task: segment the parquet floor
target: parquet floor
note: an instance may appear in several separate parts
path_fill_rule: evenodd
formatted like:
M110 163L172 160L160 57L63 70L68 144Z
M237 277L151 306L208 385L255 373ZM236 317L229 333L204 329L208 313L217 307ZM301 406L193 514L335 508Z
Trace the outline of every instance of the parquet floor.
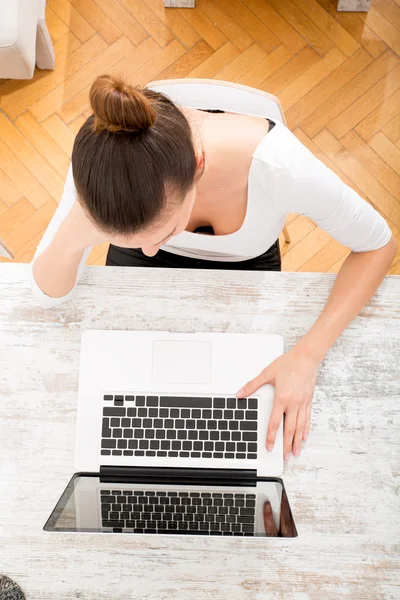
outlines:
M61 196L75 134L89 113L88 90L94 78L101 73L121 73L142 86L154 79L201 77L229 80L260 88L278 96L281 100L289 128L311 151L381 212L400 241L400 0L373 0L369 13L336 13L336 0L197 0L196 9L163 9L162 0L47 0L47 21L55 46L57 67L53 72L36 70L32 81L0 80L0 235L15 252L17 261L29 262ZM292 241L290 245L282 244L284 270L337 272L349 251L304 217L291 214L288 221ZM93 248L89 264L104 264L106 249L104 244ZM398 251L390 271L400 275L400 255Z

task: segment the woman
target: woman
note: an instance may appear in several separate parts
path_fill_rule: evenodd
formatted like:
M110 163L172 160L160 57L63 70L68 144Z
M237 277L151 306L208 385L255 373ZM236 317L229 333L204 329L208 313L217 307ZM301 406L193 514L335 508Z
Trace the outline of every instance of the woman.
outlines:
M33 262L32 283L34 295L43 306L53 306L69 298L82 271L92 245L110 240L107 265L120 265L195 268L281 270L278 239L289 211L306 215L352 251L341 268L325 307L315 324L293 348L277 359L238 392L239 397L251 395L264 383L275 385L274 405L267 432L267 448L271 450L284 413L284 457L287 461L291 450L297 457L310 429L311 405L319 364L340 334L368 301L384 277L396 253L396 242L383 218L307 149L284 125L259 117L178 107L167 97L146 88L139 90L114 77L101 76L91 85L90 98L93 113L76 136L72 157L73 183L69 175L62 200L38 248Z

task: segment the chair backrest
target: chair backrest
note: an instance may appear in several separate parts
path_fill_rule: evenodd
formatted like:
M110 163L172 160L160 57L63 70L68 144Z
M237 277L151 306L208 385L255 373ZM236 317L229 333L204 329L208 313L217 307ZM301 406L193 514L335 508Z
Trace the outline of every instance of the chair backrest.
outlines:
M284 114L278 98L264 91L248 86L227 81L198 78L183 78L181 79L155 80L148 83L145 87L165 94L175 103L186 108L219 109L227 111L264 117L286 124Z
M4 241L0 238L0 256L7 258L13 259L14 257L14 255L10 248L6 245Z

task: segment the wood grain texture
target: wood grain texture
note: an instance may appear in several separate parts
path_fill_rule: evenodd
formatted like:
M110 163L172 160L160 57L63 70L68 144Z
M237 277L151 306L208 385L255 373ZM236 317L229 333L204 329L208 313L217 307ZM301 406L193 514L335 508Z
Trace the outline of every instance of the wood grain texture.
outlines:
M75 136L90 114L89 89L94 78L104 72L122 75L134 84L145 86L150 80L174 78L200 78L221 79L246 85L277 95L284 109L287 125L313 153L384 215L396 236L400 225L399 168L400 130L400 0L373 0L370 11L363 13L337 11L337 0L195 0L193 8L172 7L162 0L47 0L47 18L56 53L55 71L36 70L30 81L0 81L0 200L4 209L0 228L7 236L7 227L25 216L28 225L17 230L25 239L17 240L16 261L31 261L38 232L29 207L38 212L47 203L59 202ZM337 271L348 251L313 228L315 224L300 219L294 226L291 244L282 243L283 269ZM93 264L105 264L104 247L94 249L90 259ZM400 274L400 265L393 264L390 273Z
M0 355L0 385L2 391L0 485L1 536L0 549L1 570L20 584L30 600L102 600L199 598L209 600L243 599L294 600L386 600L399 597L398 565L400 536L398 491L400 403L399 375L400 355L400 277L386 277L375 295L332 348L320 367L313 405L311 434L299 458L290 458L282 475L300 536L295 539L217 539L176 537L49 534L41 529L72 473L81 332L88 329L108 329L276 333L283 335L286 349L291 348L319 316L336 276L323 274L192 271L88 267L72 301L49 311L34 307L29 290L27 265L0 265L0 328L3 351Z

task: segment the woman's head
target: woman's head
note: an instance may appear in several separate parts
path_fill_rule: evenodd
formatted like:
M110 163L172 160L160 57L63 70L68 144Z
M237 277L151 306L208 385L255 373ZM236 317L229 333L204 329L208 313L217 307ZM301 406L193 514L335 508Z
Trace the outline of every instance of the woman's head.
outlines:
M98 228L110 235L111 240L127 240L126 246L132 238L138 240L136 246L160 246L164 238L185 228L195 199L195 184L200 175L190 126L182 111L165 95L146 88L134 87L115 77L104 75L96 79L90 90L90 101L93 112L81 128L75 140L72 156L72 171L79 201Z

